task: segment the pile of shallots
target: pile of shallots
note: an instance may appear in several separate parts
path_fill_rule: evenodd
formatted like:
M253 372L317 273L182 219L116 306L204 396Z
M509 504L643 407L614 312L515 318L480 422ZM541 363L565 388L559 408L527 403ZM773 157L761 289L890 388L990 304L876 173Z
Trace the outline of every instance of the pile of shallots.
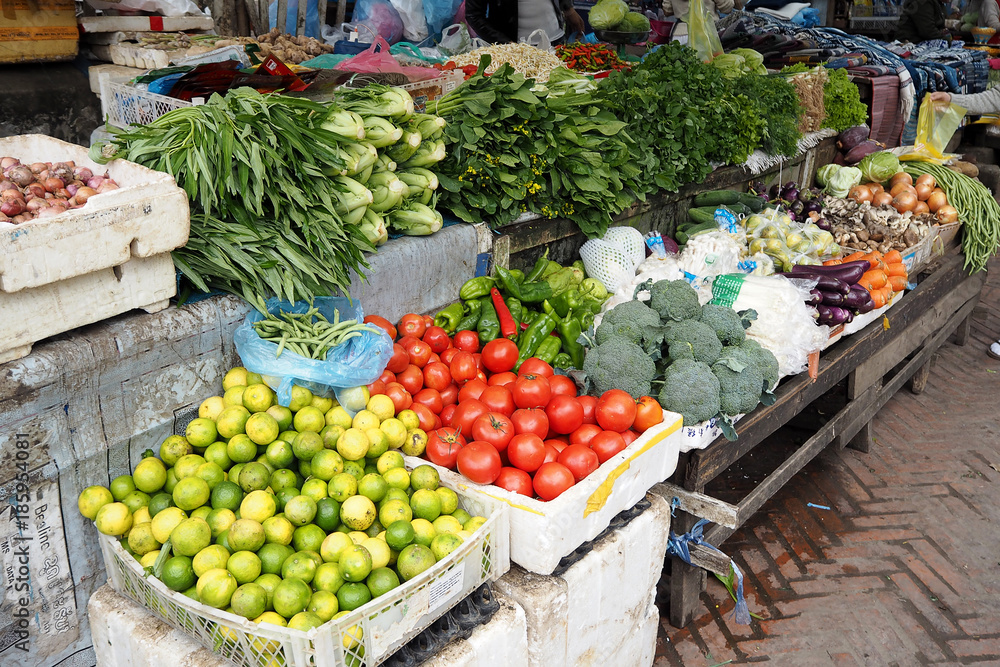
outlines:
M0 222L21 223L36 219L53 217L67 210L83 207L92 196L119 188L118 184L106 174L96 177L88 167L76 167L74 161L49 163L38 162L25 166L15 157L1 157L0 162Z

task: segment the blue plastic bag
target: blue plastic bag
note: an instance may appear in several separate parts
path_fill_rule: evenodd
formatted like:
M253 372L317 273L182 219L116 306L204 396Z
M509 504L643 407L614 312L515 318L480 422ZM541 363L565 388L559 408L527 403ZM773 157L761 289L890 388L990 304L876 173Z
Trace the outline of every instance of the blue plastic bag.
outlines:
M306 0L306 6L307 10L304 31L305 36L313 37L322 40L320 29L320 23L318 15L318 0ZM299 8L298 0L290 0L287 5L286 18L286 33L295 35ZM277 28L277 0L269 4L269 28Z
M423 4L424 12L429 32L432 37L439 38L443 29L452 24L462 2L462 0L424 0Z
M307 388L315 394L323 396L332 396L339 389L371 384L381 375L393 353L393 340L380 328L376 334L366 332L330 350L325 361L307 359L287 350L283 351L280 358L276 358L277 344L260 338L253 327L254 323L264 318L260 312L253 309L235 332L234 339L237 352L247 370L261 375L269 386L276 390L279 403L287 408L291 399L291 389L293 384ZM312 304L331 322L337 309L341 320L350 319L363 320L364 314L360 304L341 297L317 297ZM265 303L269 313L276 314L280 312L303 313L309 310L310 304L304 301L293 304L287 301L272 298Z
M391 44L398 42L403 38L404 27L402 19L389 0L358 0L355 4L351 22L365 25L376 34L381 36Z

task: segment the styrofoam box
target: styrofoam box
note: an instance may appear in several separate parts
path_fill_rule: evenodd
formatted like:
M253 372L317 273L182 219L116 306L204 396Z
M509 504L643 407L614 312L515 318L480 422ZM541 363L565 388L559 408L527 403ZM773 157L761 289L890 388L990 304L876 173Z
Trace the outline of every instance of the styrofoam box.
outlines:
M545 575L551 573L563 557L571 553L580 545L597 537L618 513L635 505L652 486L671 477L676 467L681 443L680 432L682 415L665 411L663 423L649 429L624 450L604 463L593 473L551 501L536 500L492 485L477 485L455 472L436 465L443 480L450 486L498 499L510 505L511 547L511 560L529 571ZM406 458L410 464L428 463L422 459Z
M29 355L34 343L47 337L139 308L150 313L165 309L176 292L176 273L169 251L152 257L134 258L115 267L102 269L42 286L28 288L12 293L0 292L0 364Z
M525 611L513 600L494 588L493 593L501 607L488 623L478 626L467 639L460 639L449 643L435 656L422 663L422 667L485 667L525 665L528 661L527 626Z
M99 165L90 160L86 148L38 134L0 138L0 156L16 156L22 163L74 161L77 166L87 166L98 176L108 172L121 188L92 197L84 207L67 211L59 216L18 224L0 223L0 292L12 293L61 281L125 264L130 258L147 258L169 252L186 244L190 229L189 199L171 176L124 160L115 160L106 165Z
M656 641L660 618L659 610L655 602L651 602L644 618L615 653L602 663L608 665L628 665L638 667L647 667L652 665L655 657ZM603 664L595 661L593 664Z
M559 576L541 576L515 568L496 583L495 588L516 601L525 610L528 630L528 664L543 667L558 665L639 665L638 656L655 648L655 634L638 639L637 630L646 621L662 571L669 536L671 516L669 503L659 494L647 494L651 506L621 529L614 531L594 544L593 550ZM640 645L649 643L648 651Z

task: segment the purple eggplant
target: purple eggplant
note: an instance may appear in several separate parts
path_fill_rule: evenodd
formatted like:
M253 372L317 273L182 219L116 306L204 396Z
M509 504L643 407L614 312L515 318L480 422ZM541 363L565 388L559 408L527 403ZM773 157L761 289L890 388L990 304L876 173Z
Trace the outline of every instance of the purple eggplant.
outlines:
M754 195L766 195L768 189L766 184L762 181L754 181L749 184L749 192Z
M798 216L802 216L805 212L805 203L797 200L790 204L789 210L793 212Z
M865 260L859 260L838 265L825 266L819 265L795 265L791 272L801 278L803 275L824 276L829 276L840 280L849 285L856 284L870 267L870 263Z
M819 218L813 223L822 230L827 231L832 231L832 225L827 221L823 218Z
M811 212L819 213L822 209L823 205L821 201L814 199L809 201L804 204L804 211L807 213L813 213Z
M810 297L806 300L806 304L810 306L815 306L821 304L823 300L823 292L815 288L810 291Z
M778 199L780 195L780 190L781 188L779 184L773 184L768 191L769 197L771 201Z
M874 302L869 292L864 288L859 285L852 285L850 293L845 298L843 305L862 314L869 312L874 309Z
M873 140L868 140L857 145L845 154L845 162L850 165L854 165L861 161L864 157L872 153L881 151L885 149L885 145Z
M797 200L800 191L798 187L793 181L783 186L779 194L781 198L787 201L793 201Z
M867 124L846 129L838 137L838 147L846 153L869 138L870 130Z
M840 307L820 305L816 307L819 314L819 323L834 326L845 323L851 315L849 311Z
M823 291L823 305L830 306L840 306L844 305L846 296L839 292L835 292Z
M790 210L786 212L786 213L791 220L793 221L797 221L797 216L795 212Z
M787 278L798 279L817 280L815 288L825 293L828 292L838 293L845 296L850 292L850 284L833 276L817 273L810 273L799 269L806 269L814 267L797 265L793 267L793 271L779 274Z

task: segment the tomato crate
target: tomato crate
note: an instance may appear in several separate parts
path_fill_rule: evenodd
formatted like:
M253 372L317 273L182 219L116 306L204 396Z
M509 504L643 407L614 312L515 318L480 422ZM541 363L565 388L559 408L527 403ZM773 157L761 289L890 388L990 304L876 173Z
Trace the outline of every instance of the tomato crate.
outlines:
M682 418L679 414L664 411L664 421L646 431L625 449L606 461L594 472L550 502L526 497L493 485L477 485L456 472L437 466L443 483L463 492L500 500L510 506L510 537L511 561L536 574L549 575L554 571L560 560L585 543L592 540L608 527L615 516L639 502L654 485L667 479L673 474L684 441L681 434ZM428 462L421 459L406 457L407 466Z
M291 667L374 667L446 613L483 583L496 580L509 570L509 513L505 503L443 483L459 494L459 506L474 515L485 516L487 520L472 536L445 558L416 577L348 614L306 632L268 624L256 624L240 616L207 606L171 590L153 576L147 576L139 562L127 553L116 539L101 534L100 543L110 585L119 593L146 607L169 624L193 637L215 653L242 667L265 667L276 665Z

